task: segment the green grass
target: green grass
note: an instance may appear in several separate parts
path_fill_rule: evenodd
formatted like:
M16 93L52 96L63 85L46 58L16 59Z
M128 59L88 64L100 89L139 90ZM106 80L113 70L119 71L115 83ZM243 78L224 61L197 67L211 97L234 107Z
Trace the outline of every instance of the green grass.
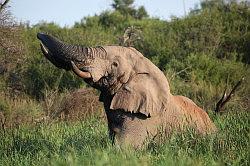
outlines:
M0 165L249 165L249 113L247 112L229 113L219 116L212 116L219 129L217 134L204 137L194 135L191 131L183 134L177 134L163 142L151 142L147 148L143 150L124 149L122 150L111 145L107 135L107 124L95 117L83 122L64 122L48 124L39 124L34 127L28 126L13 129L9 129L4 133L1 129L0 136Z

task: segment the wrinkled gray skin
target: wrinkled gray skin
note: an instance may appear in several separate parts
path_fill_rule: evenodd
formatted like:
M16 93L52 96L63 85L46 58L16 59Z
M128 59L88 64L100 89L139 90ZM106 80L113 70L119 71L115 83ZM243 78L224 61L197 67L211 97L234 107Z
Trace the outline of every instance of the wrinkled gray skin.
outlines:
M148 140L156 137L163 130L167 136L174 131L183 131L186 127L195 129L196 133L204 134L216 131L216 128L205 111L200 108L191 100L182 96L175 96L171 94L168 82L165 76L154 64L135 49L131 47L112 46L96 47L91 47L75 46L63 43L57 39L48 35L38 33L37 37L41 42L42 50L44 54L55 66L68 70L72 70L86 82L93 87L101 91L99 100L103 102L108 121L109 134L114 143L119 146L130 145L136 148L141 148Z

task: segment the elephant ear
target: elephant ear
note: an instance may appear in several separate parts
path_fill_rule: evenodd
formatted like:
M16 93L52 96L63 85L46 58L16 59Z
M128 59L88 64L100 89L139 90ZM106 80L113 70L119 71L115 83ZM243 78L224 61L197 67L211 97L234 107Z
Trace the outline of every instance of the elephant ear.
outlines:
M110 109L112 110L116 110L118 109L126 111L124 112L139 113L146 115L144 116L150 117L157 113L158 107L162 105L156 102L157 101L159 102L157 94L154 90L152 82L148 73L140 73L142 74L137 74L126 84L115 94L111 102Z

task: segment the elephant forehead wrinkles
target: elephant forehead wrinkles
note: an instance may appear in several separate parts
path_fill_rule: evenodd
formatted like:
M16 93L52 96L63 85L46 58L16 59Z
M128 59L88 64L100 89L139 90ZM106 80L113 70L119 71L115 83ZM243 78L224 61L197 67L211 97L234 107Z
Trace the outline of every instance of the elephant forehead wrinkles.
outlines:
M81 54L78 52L74 52L74 54L76 57L76 59L75 60L77 65L82 66L87 66L91 65L94 61L95 58L106 59L107 59L107 53L105 49L103 47L99 46L97 47L86 47L84 48L82 47L83 50Z
M97 47L87 47L87 58L93 59L97 57L103 59L107 59L107 53L105 49L103 47L99 46Z

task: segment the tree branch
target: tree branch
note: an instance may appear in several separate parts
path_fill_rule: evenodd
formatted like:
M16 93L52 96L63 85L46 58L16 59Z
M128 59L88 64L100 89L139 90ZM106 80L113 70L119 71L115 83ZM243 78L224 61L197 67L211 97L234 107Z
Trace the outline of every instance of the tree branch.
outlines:
M224 106L231 98L235 93L237 89L242 83L244 81L244 77L242 78L241 78L233 88L229 94L230 95L226 95L226 89L225 89L222 97L216 105L216 107L215 112L217 113L221 112L221 111Z
M1 11L7 4L10 0L5 0L4 2L0 3L0 13Z
M176 73L172 74L172 76L170 77L170 81L171 80L176 76L182 73L183 72L187 71L185 70L192 68L189 66L181 70Z

